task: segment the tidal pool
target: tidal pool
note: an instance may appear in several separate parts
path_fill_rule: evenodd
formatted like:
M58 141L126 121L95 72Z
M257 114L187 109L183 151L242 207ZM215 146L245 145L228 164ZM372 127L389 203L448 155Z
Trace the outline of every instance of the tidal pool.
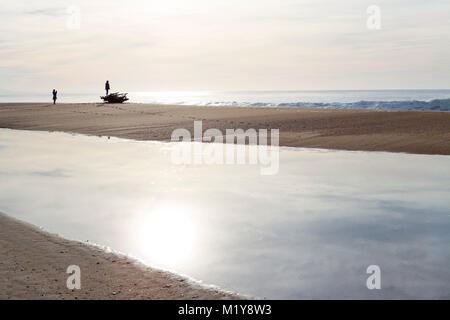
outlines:
M68 238L100 244L133 256L148 264L181 273L222 288L263 298L308 299L347 299L450 298L450 157L378 152L357 152L279 147L279 173L271 176L260 175L260 165L176 165L171 160L171 152L177 144L136 141L62 133L37 132L0 129L0 211ZM368 265L379 265L381 272L381 289L369 290L366 285Z

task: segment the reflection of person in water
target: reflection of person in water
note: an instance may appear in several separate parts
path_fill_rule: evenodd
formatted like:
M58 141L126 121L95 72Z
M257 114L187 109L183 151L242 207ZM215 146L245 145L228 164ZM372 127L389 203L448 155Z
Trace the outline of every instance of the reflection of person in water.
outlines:
M56 104L57 96L57 92L54 88L52 92L53 96L53 103Z
M105 84L106 95L108 95L110 89L110 85L108 79Z

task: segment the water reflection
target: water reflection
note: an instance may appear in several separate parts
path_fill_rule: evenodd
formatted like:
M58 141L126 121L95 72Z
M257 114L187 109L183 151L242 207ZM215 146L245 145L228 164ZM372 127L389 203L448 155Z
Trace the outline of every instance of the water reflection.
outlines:
M191 219L189 210L187 207L167 205L145 213L138 214L136 228L138 237L136 241L139 245L139 255L156 264L167 267L175 267L180 261L184 261L191 253L195 242L195 224Z
M280 173L274 176L261 176L258 166L241 165L231 166L206 165L202 166L175 166L170 163L171 144L150 143L55 133L28 132L0 129L0 210L70 238L92 241L135 256L148 263L171 269L228 289L268 298L450 298L450 157L400 154L333 151L282 148L280 154ZM366 267L372 264L380 265L382 272L382 290L367 290L366 285Z

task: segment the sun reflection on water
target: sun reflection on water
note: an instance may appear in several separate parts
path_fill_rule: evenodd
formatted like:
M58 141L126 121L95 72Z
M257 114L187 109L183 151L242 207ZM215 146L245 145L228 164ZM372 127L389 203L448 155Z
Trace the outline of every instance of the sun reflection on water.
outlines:
M154 264L168 265L172 266L188 258L194 247L196 231L191 215L190 209L179 206L163 206L155 209L147 213L142 215L139 221L138 235L140 248L143 254Z

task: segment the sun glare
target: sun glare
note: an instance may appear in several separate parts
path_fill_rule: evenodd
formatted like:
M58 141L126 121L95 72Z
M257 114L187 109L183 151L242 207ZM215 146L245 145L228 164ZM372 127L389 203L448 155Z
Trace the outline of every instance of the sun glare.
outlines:
M182 207L163 207L151 212L143 218L140 224L139 240L142 252L155 264L169 265L173 265L187 258L191 252L193 248L195 240L195 227L190 217L189 210Z

